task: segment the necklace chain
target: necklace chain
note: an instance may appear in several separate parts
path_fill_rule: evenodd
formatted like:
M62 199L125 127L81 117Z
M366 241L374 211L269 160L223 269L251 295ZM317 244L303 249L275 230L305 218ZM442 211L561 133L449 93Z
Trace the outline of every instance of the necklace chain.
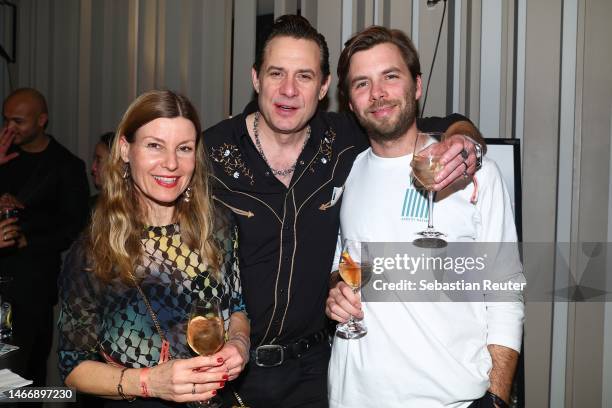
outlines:
M265 162L271 169L273 175L283 177L292 174L295 170L299 158L299 154L293 165L287 168L278 170L274 169L270 164L263 151L259 137L259 132L258 125L260 112L255 112L254 120L253 125L253 132L255 140L256 147ZM311 131L310 124L307 128L307 133L304 142L300 151L300 155L304 149L310 137Z

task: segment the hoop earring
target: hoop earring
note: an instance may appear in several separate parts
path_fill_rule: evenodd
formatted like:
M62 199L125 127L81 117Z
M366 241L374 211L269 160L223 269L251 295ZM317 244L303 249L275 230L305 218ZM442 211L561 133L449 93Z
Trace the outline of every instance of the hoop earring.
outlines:
M183 201L187 203L189 203L192 197L192 189L190 185L184 192L183 195Z
M122 177L125 181L126 180L128 179L130 174L129 170L130 170L129 162L125 162L124 165Z

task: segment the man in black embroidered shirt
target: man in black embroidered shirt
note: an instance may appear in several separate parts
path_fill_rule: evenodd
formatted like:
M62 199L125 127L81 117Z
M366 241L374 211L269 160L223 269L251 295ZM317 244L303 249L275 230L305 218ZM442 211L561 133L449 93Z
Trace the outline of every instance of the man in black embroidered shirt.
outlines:
M252 69L253 86L258 95L257 101L248 105L243 113L208 129L203 136L212 159L216 184L213 198L235 212L239 231L239 252L243 291L251 324L251 361L236 382L238 392L251 407L327 407L327 367L329 356L324 309L328 291L329 273L336 245L342 189L355 157L367 147L367 139L352 115L317 111L319 101L325 97L330 83L328 51L325 39L303 17L284 16L277 19ZM477 160L471 140L458 135L446 139L453 145L439 190L466 172L474 174ZM445 131L449 134L467 134L481 140L477 130L464 117L453 115L446 118L430 118L419 121L419 129ZM465 160L458 154L465 148L471 153Z

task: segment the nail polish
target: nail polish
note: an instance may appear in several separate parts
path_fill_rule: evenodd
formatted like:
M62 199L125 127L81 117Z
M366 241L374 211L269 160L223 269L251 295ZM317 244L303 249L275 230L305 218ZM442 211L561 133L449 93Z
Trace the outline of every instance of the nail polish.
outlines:
M229 376L226 374L225 373L222 377L223 380L228 380Z
M224 362L223 358L219 357L218 356L217 362L219 363L223 363Z
M216 396L217 395L217 391L215 390L213 390L212 393L213 396Z
M220 388L223 388L225 384L225 381L221 381L223 382L220 382Z

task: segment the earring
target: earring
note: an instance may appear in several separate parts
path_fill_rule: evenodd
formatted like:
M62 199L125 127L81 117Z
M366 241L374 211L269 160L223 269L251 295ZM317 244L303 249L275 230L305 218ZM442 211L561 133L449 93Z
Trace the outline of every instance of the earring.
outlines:
M129 172L130 168L129 166L129 162L125 162L124 165L122 177L125 181L126 180L129 178Z
M183 201L187 203L191 200L192 196L192 189L190 185L184 192L183 195Z

